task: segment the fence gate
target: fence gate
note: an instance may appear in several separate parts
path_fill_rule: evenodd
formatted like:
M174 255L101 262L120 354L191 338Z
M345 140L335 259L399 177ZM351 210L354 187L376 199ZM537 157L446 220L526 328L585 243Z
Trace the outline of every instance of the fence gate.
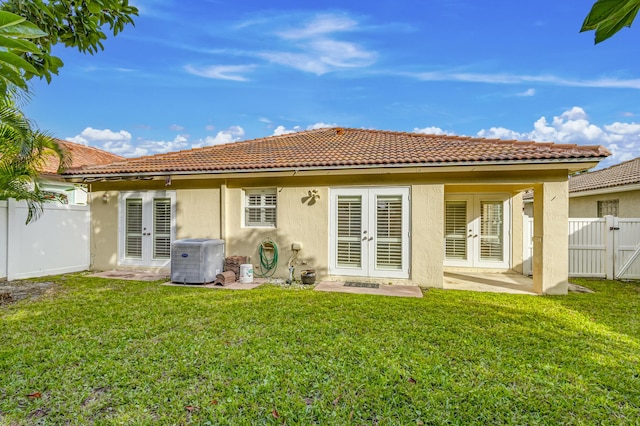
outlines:
M569 276L576 277L590 277L616 279L640 279L640 218L619 218L611 216L607 216L603 218L570 218L568 223L569 229ZM533 218L525 217L523 233L523 274L532 275L533 246L532 242L533 232Z
M640 219L617 218L611 217L614 237L614 254L615 258L614 275L616 279L640 279Z

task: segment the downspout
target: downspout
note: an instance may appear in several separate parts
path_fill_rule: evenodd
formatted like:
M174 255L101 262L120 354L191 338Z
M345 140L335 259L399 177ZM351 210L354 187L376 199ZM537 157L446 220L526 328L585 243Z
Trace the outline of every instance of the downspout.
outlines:
M220 212L220 239L225 240L225 247L229 247L226 241L226 208L227 186L227 181L226 178L222 184L221 183L220 190L220 208L219 206Z

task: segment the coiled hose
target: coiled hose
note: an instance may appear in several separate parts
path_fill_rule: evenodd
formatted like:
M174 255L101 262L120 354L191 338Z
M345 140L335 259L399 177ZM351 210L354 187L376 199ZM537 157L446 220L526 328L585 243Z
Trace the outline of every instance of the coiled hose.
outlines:
M260 269L254 273L257 277L267 278L272 277L276 272L278 261L278 248L276 243L268 237L261 242L258 249L260 261ZM269 253L271 253L271 257L269 257Z

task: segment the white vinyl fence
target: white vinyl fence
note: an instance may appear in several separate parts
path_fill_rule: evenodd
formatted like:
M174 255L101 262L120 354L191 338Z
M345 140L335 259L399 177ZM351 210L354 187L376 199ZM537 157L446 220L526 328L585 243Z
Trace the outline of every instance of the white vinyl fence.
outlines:
M89 268L90 252L89 248L90 217L89 206L65 205L54 203L45 204L43 216L26 226L27 204L10 199L5 201L0 201L0 279L5 278L9 280L28 278L72 272L82 271Z
M619 218L611 216L607 216L603 218L570 218L568 223L569 229L569 276L578 277L594 277L614 279L640 279L640 218ZM524 274L531 275L532 271L533 246L532 242L533 230L533 218L525 217L523 238L524 260Z

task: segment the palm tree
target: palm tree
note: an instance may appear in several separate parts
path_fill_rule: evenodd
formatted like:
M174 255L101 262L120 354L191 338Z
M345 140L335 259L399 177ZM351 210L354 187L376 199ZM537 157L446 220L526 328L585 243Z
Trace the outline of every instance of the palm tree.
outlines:
M0 199L12 198L26 201L28 206L27 224L38 218L43 210L43 203L51 200L51 193L42 190L40 186L40 172L45 161L53 155L59 158L59 172L63 171L69 163L70 158L54 138L34 128L32 124L16 106L12 96L0 100Z

